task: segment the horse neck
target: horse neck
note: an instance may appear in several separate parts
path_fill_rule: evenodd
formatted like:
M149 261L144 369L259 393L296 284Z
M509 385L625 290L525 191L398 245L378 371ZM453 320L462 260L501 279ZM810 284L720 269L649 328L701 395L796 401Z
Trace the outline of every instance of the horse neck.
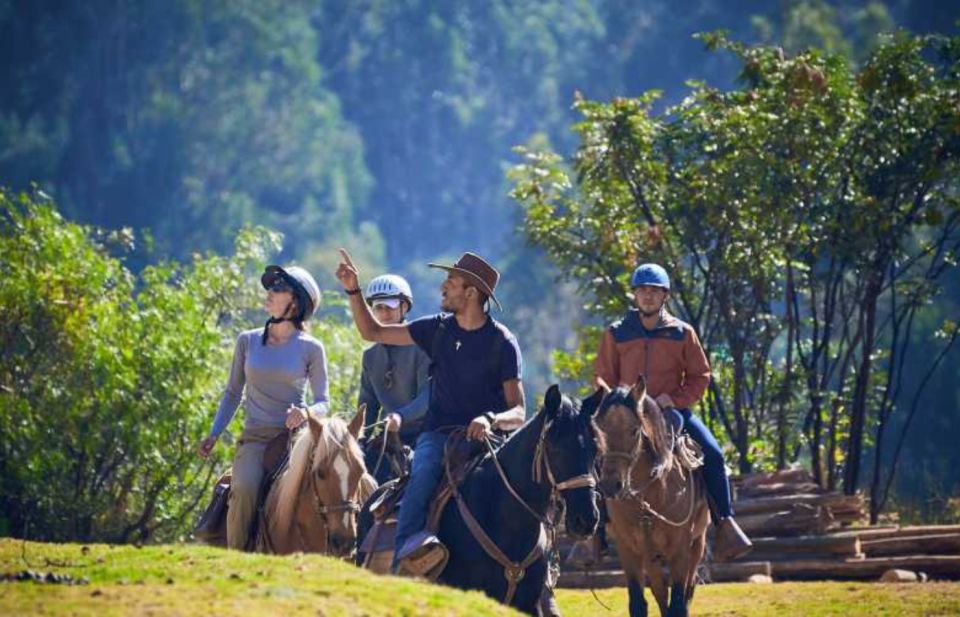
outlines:
M496 457L515 492L534 510L544 514L549 503L550 489L545 472L540 483L533 480L533 461L542 427L542 418L524 426L501 447ZM511 495L508 500L512 507L523 509ZM497 482L503 482L494 468Z

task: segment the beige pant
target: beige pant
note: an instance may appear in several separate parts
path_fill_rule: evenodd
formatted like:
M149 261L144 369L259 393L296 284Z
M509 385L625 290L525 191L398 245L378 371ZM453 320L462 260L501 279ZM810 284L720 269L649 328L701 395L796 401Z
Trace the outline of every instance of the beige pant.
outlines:
M269 427L249 428L244 429L238 444L233 462L232 475L227 521L227 543L230 548L241 550L246 549L251 524L256 510L260 487L264 475L263 458L267 443L284 430L282 427Z

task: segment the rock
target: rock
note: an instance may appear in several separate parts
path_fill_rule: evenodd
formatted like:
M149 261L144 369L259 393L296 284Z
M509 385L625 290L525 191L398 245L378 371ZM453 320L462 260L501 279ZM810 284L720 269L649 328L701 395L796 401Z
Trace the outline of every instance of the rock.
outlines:
M894 583L913 582L919 582L920 578L916 572L900 569L890 569L883 573L880 579L880 582Z
M758 574L760 573L751 575L747 578L747 582L751 583L764 584L769 584L774 582L771 576L764 574Z

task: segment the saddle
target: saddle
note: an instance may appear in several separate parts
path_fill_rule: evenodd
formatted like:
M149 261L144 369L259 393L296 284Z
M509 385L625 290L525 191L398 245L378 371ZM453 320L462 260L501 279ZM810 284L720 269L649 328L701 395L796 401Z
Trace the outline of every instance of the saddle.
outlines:
M232 474L232 469L227 469L218 479L214 486L213 495L209 504L200 517L193 531L194 538L202 542L215 546L227 547L226 524ZM262 507L273 483L286 464L289 453L291 431L284 430L271 440L266 446L263 459L264 476L259 490L256 513L252 520L247 549L252 550L254 541Z
M685 421L683 415L674 408L660 409L671 440L671 452L677 462L685 469L691 471L698 469L703 466L703 456L701 447L684 430Z
M403 567L406 573L434 580L441 574L450 556L436 537L442 515L454 492L485 457L486 451L482 443L467 440L463 433L455 433L449 437L445 450L445 464L450 473L443 475L432 497L425 530L411 537L402 549ZM367 556L363 565L377 572L381 570L373 564L391 563L395 540L397 516L409 475L393 481L376 501L369 506L375 520L374 525L364 539L360 550ZM431 552L422 559L416 557L421 548L441 547L439 552ZM384 557L385 552L390 554L390 561Z

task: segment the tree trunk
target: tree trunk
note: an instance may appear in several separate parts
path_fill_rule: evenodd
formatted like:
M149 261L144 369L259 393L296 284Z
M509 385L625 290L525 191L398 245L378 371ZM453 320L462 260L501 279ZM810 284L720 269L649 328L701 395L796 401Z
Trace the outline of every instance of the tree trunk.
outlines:
M851 418L843 488L845 494L854 494L857 490L862 459L863 438L865 427L869 384L872 371L872 360L875 338L877 301L882 283L882 271L875 270L870 275L870 280L864 295L864 301L861 307L861 317L863 321L860 364L857 371L854 394L851 410Z

